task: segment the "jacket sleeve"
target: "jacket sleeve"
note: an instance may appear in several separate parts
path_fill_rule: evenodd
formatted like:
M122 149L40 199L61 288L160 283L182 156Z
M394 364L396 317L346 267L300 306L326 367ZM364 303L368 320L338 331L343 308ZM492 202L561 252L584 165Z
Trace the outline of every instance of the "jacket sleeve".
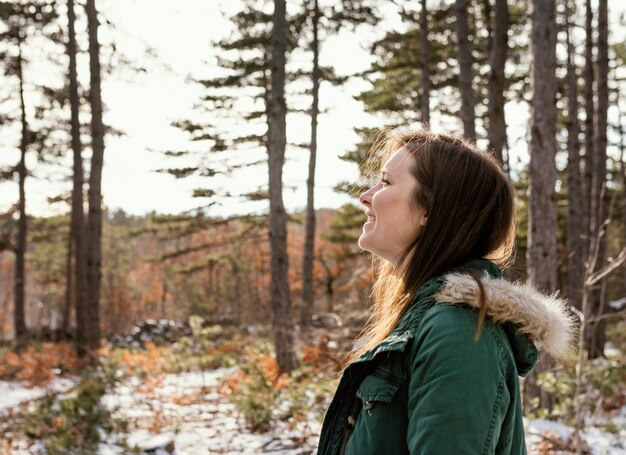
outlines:
M474 340L477 324L477 312L456 305L437 305L427 312L416 334L411 353L411 374L408 393L408 417L407 442L410 455L422 454L435 455L442 454L473 454L494 453L503 419L508 405L509 395L503 374L500 370L501 349L487 320L478 342Z

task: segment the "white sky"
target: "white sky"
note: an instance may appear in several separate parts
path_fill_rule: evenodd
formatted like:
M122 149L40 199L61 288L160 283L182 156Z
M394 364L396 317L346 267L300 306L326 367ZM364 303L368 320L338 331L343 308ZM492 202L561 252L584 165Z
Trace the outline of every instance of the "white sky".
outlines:
M127 213L142 214L147 212L176 213L201 205L202 200L190 198L193 188L211 185L208 179L175 179L171 176L152 171L165 166L160 154L149 150L177 150L189 147L186 136L170 125L173 120L188 118L192 107L202 93L198 87L185 81L188 76L206 74L209 69L205 63L213 53L212 42L228 34L230 22L222 17L222 11L232 9L238 2L195 0L108 0L99 2L102 12L118 29L116 40L120 50L137 59L141 58L139 41L146 43L159 52L161 60L174 70L153 69L131 81L118 75L103 80L103 97L108 109L105 121L126 133L122 138L107 136L102 185L105 204L112 210L122 207ZM369 124L373 121L364 114L361 104L352 98L368 85L362 82L355 82L338 89L322 85L321 104L328 112L320 117L318 136L318 159L316 171L316 207L337 207L350 199L333 191L333 186L339 181L356 179L357 171L354 166L339 160L338 156L353 148L357 138L352 128ZM340 75L368 68L371 60L365 46L375 38L362 29L356 33L346 31L324 42L320 57L323 64L332 64ZM303 208L306 202L306 178L308 162L308 150L290 150L284 172L285 185L297 187L296 191L286 190L283 197L288 210ZM49 206L46 198L71 189L71 182L49 182L29 177L27 181L27 212L39 216L68 211L63 205ZM509 103L506 108L509 139L514 154L524 159L526 152L525 136L528 115L526 107ZM288 138L296 142L309 141L309 120L291 115L288 119ZM241 182L228 182L228 189L237 192L236 187L262 187L267 181L264 167L260 167L253 173L238 177ZM0 212L17 201L17 183L0 183ZM18 162L19 157L18 144L13 133L0 142L5 147L14 141L15 148L3 150L0 156L0 165ZM248 209L242 205L213 208L208 213L225 214ZM83 80L89 80L84 60L79 68ZM68 153L66 175L71 174L71 154ZM32 155L26 164L35 169L36 163ZM437 120L433 118L433 129L438 129ZM251 205L249 209L258 209L260 205Z

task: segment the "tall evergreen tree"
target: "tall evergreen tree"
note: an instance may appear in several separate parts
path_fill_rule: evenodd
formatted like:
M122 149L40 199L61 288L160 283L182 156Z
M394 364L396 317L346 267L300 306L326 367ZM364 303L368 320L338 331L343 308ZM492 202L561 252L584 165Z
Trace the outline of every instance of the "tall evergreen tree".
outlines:
M475 120L475 100L473 78L473 59L469 41L468 10L467 0L455 0L455 7L456 26L457 44L457 58L459 65L459 87L461 98L461 119L463 123L465 137L471 140L476 140Z
M505 69L507 57L509 22L509 14L507 0L495 0L495 8L493 24L493 34L489 41L489 61L490 67L488 89L488 131L489 147L506 170L509 162L505 163L503 150L507 145L506 125L504 108L505 102L504 90L506 86ZM486 22L491 24L491 18L487 15Z
M288 372L297 367L297 361L293 348L293 335L291 327L291 314L288 277L287 231L286 226L287 218L282 199L282 180L286 141L285 65L287 48L287 28L285 0L274 0L273 26L271 36L272 53L271 66L271 86L269 106L269 130L268 149L270 209L269 218L271 254L271 282L270 286L272 317L277 362L280 371Z
M101 184L104 150L104 127L102 119L101 82L100 57L100 45L98 39L98 14L94 0L87 0L86 5L89 39L89 53L90 83L89 98L91 110L91 124L92 154L89 178L89 190L88 195L89 205L87 223L87 273L89 294L88 305L85 312L86 318L86 334L85 338L87 345L79 348L79 353L82 348L92 349L99 347L100 337L99 304L102 261L101 245L102 241L102 197Z
M420 23L421 34L420 37L420 59L421 81L420 103L421 121L425 124L430 124L430 89L431 85L430 66L430 49L428 12L426 0L421 0Z
M343 81L342 77L338 79L329 68L321 69L319 63L320 31L326 31L327 36L331 32L337 32L346 25L356 26L365 23L373 24L379 20L377 13L368 0L354 0L342 2L341 8L334 8L330 11L321 11L317 0L312 0L313 6L310 12L312 19L312 36L311 49L313 56L312 81L311 132L309 170L307 181L307 200L305 222L305 241L302 265L302 303L300 311L300 324L305 330L309 323L314 303L313 280L313 263L315 247L314 243L315 237L314 185L315 177L315 166L317 150L317 131L319 108L319 87L323 76L327 81L337 84ZM325 30L321 30L320 18L326 19Z
M607 0L599 0L598 17L597 68L596 74L597 98L596 115L594 119L593 163L592 174L590 231L592 243L590 255L593 272L602 269L605 263L606 249L606 226L605 221L608 211L606 206L607 196L606 176L607 170L607 117L609 101L608 84L608 16ZM589 358L596 358L604 355L605 331L605 321L595 320L587 332L586 348ZM606 295L604 291L606 280L600 280L598 289L591 289L587 318L601 316L605 310Z
M319 23L320 13L318 0L313 0L312 23L313 38L311 46L313 55L312 86L311 129L310 152L307 181L307 198L305 222L305 242L302 263L302 300L300 316L300 324L304 329L308 326L313 308L314 301L313 278L313 264L315 232L315 209L314 202L315 170L317 150L317 134L319 103L320 70L319 63Z
M31 127L27 114L27 107L25 99L26 71L27 62L23 52L35 31L41 31L56 18L56 11L50 3L38 1L16 2L0 2L0 17L5 29L0 35L0 41L4 46L3 59L5 75L17 79L17 90L13 91L19 114L17 118L9 114L4 118L2 123L19 123L20 135L19 149L20 159L16 166L3 174L11 175L18 174L18 200L16 208L19 213L15 238L12 248L15 253L14 296L14 329L17 346L22 347L27 337L27 330L25 316L25 257L27 245L28 216L26 212L26 180L29 174L26 164L26 155L38 139L36 130Z
M590 196L592 191L592 183L594 156L593 150L594 132L594 92L593 87L594 83L593 60L593 14L591 6L591 0L586 0L585 7L585 31L586 35L585 46L585 64L583 72L584 84L584 108L585 112L584 129L584 167L583 194L587 195L583 201L583 217L585 225L585 236L587 240L585 243L585 254L586 266L588 269L589 259L589 248L591 241L591 225L592 199Z
M76 309L76 322L78 329L76 335L76 346L88 346L87 335L88 325L87 320L89 296L88 291L86 251L83 200L83 165L79 110L80 110L76 63L77 51L75 27L76 17L74 7L74 0L68 0L67 4L68 16L68 43L67 50L69 58L69 94L71 114L71 140L73 156L73 180L71 224L69 250L73 250L75 261L73 270L75 275L73 280ZM63 331L67 332L69 328L69 307L66 303L63 315ZM68 260L68 272L72 270L71 260ZM68 273L68 280L72 277ZM68 287L68 292L72 288Z
M567 257L568 263L567 294L571 302L580 309L582 296L582 285L584 278L584 246L586 229L582 211L583 207L582 179L580 162L579 123L578 115L579 111L578 96L578 78L574 61L575 52L571 30L572 4L568 1L565 10L565 23L567 47L567 96L568 100L567 139L568 158L567 171L567 191L568 205L567 228Z
M555 0L532 0L532 84L533 88L532 103L529 178L530 176L529 195L527 268L529 280L546 293L557 291L557 229L555 184L556 186L556 89L556 39ZM529 376L525 384L525 397L540 396L542 405L549 409L552 405L552 396L537 388L536 381L539 373L551 367L551 363L546 358Z

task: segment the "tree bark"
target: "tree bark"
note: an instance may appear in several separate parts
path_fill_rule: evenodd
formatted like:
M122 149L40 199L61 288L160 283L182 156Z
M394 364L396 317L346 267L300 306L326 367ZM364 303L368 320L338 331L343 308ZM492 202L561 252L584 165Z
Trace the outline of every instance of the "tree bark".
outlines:
M555 49L556 35L554 0L533 0L532 37L533 54L532 75L533 88L532 103L530 168L530 199L528 245L528 264L530 280L543 290L551 292L557 290L556 232L556 167L555 163L556 147L556 79L555 75L556 63Z
M73 244L74 240L73 229L74 231L73 223L70 223L70 230L67 241L67 247L68 249L66 259L66 281L64 301L61 318L61 332L65 336L69 333L71 309L73 301L72 297L74 288L74 281L72 277L73 271L73 261L74 251Z
M578 113L578 78L574 62L575 50L571 38L571 29L570 18L572 14L569 0L566 5L565 17L567 49L568 113L567 127L568 133L567 147L568 151L567 178L568 193L567 244L567 261L568 267L567 296L577 309L582 309L582 290L583 292L585 250L584 246L586 229L583 214L583 201L581 168L580 163L580 151Z
M87 224L87 271L89 295L86 316L90 331L87 342L89 348L94 349L100 345L99 300L101 277L102 209L101 178L103 165L104 143L104 128L102 118L102 110L98 31L98 21L95 0L87 0L86 9L88 22L90 69L90 90L92 153L88 197L89 204Z
M593 86L594 82L593 65L593 37L591 0L586 0L586 7L585 25L586 35L585 48L584 87L585 119L584 126L585 132L584 136L585 140L584 171L583 194L587 195L583 201L583 217L585 232L586 242L584 242L585 261L589 261L589 248L591 240L591 235L590 231L591 227L592 198L590 197L592 190L593 161L594 121L594 99Z
M591 198L591 235L592 241L599 241L598 250L594 264L594 271L600 270L604 265L606 253L606 238L604 222L607 215L606 200L607 119L609 95L608 90L608 13L607 0L599 0L598 17L597 68L596 76L597 96L597 105L594 128L594 137L593 170ZM605 320L596 320L587 331L586 349L590 359L604 356L605 330ZM602 290L606 280L604 279L590 289L591 294L588 317L600 316L604 312L605 300Z
M461 97L461 108L460 112L466 138L472 140L476 140L475 125L475 98L472 84L473 80L473 72L472 68L473 60L469 40L469 31L467 15L467 0L456 0L455 6L456 26L458 49L458 60L460 69L459 78L459 86Z
M557 223L556 210L557 196L555 191L556 177L556 89L556 39L555 0L532 0L532 82L533 86L529 178L529 216L527 262L529 279L541 290L551 293L557 290L557 263L556 256L557 234ZM525 382L525 402L529 401L532 396L539 396L542 407L552 409L553 397L538 387L536 381L539 373L550 369L553 363L545 357Z
M269 215L271 258L271 283L270 287L271 297L272 318L278 367L281 372L290 372L298 365L293 348L293 336L291 326L290 303L288 275L287 233L286 224L287 218L282 197L282 179L286 142L286 107L284 91L285 87L285 69L287 33L285 0L274 0L273 27L271 37L272 48L271 71L271 85L269 109L269 137L268 150L270 211Z
M29 141L29 127L27 123L24 96L24 85L21 30L17 30L18 45L17 72L19 83L19 91L21 119L20 161L17 167L19 182L19 195L18 208L19 212L18 229L16 238L15 253L14 301L14 323L15 339L18 349L22 347L27 337L27 330L25 320L25 256L27 245L27 224L25 182L27 175L27 170L25 161L27 148Z
M619 132L620 162L620 180L622 184L622 193L621 197L622 211L622 245L626 245L626 154L626 144L624 144L624 127L622 124L622 118L623 114L620 113L618 123ZM622 265L622 282L624 287L622 290L622 294L626 294L626 263Z
M76 346L78 354L83 356L90 345L89 339L92 328L89 319L89 311L87 267L83 202L83 171L82 148L80 133L79 102L76 63L77 48L76 44L74 0L68 0L68 32L69 78L71 117L71 139L73 155L72 224L70 233L73 237L74 253L75 258L74 265L74 294L76 309ZM63 323L67 329L68 320ZM69 320L69 307L68 306L67 316Z
M488 132L489 148L506 170L503 152L507 142L504 106L505 105L504 92L506 83L505 76L505 65L507 57L508 40L509 16L507 0L495 0L495 14L493 38L491 41L489 61L490 61L488 109L489 126ZM491 19L486 17L488 24Z
M430 122L430 91L431 87L430 74L430 49L428 21L428 11L426 3L426 0L421 0L420 27L421 31L420 36L420 58L421 80L420 107L421 121L428 125Z
M317 148L317 134L319 103L319 86L320 80L318 31L320 14L317 0L313 0L313 39L312 48L313 52L312 91L313 98L311 114L311 131L310 152L307 183L307 198L305 236L305 241L302 268L303 279L302 288L302 301L300 322L302 327L306 329L309 325L314 303L313 276L313 259L316 223L314 202L315 172Z

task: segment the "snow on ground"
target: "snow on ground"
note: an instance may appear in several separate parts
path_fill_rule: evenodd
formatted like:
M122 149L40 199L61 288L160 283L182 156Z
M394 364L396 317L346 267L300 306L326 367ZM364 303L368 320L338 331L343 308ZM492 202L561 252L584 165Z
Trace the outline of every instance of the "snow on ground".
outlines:
M52 392L64 392L68 391L74 387L79 383L80 378L77 377L73 378L54 378L48 387L36 387L30 388L22 381L0 381L0 415L5 415L10 413L12 409L32 400L43 398L48 394Z
M103 396L103 402L113 413L114 417L125 419L130 423L128 434L107 435L101 432L103 442L99 445L98 455L119 455L127 452L120 443L125 438L129 447L135 446L155 454L193 455L198 454L250 454L301 455L314 453L321 425L313 414L307 419L308 423L290 429L286 422L278 422L272 432L261 434L252 433L246 429L245 422L228 399L217 391L221 380L236 370L224 368L208 372L171 374L162 376L159 380L131 377ZM626 455L626 406L619 411L587 423L583 435L593 455ZM0 416L6 416L51 392L67 392L80 381L77 377L68 379L55 378L48 388L41 387L29 388L21 381L0 381ZM557 422L538 419L525 419L526 437L529 454L537 454L544 433L566 442L572 435L573 429ZM41 444L24 441L23 445L14 446L17 454L43 453Z
M166 375L152 390L146 390L139 378L132 378L103 397L104 403L113 413L114 417L123 418L133 422L126 440L129 447L136 446L144 450L155 450L159 453L168 453L164 448L175 448L176 455L211 454L250 454L265 453L291 455L309 454L315 451L320 425L316 423L290 430L286 423L279 422L271 433L255 434L246 430L244 421L230 402L217 391L221 379L236 370L232 368L223 368L214 371L201 373L183 373ZM116 443L109 441L100 445L99 455L119 454L124 452ZM157 434L151 432L157 428Z
M622 407L620 413L608 419L597 420L592 422L588 422L583 431L583 437L587 444L590 450L592 455L626 455L626 407ZM561 441L568 441L573 435L574 429L558 422L540 419L525 419L526 442L529 454L538 453L538 447L542 440L541 435L547 434L551 437L555 436ZM608 432L606 425L610 423L613 430ZM560 453L571 453L569 452L557 452Z

